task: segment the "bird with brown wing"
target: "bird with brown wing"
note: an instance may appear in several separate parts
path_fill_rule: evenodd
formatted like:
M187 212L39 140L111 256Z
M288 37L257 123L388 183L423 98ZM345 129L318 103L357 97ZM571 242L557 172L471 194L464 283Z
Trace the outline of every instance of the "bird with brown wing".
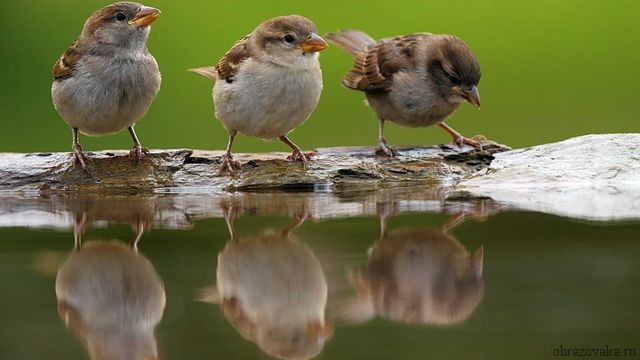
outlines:
M289 146L293 151L289 159L307 164L310 155L302 153L300 148L287 137L290 132L309 118L318 103L323 88L322 75L318 58L318 52L324 50L328 45L317 33L315 25L307 18L295 15L272 18L262 23L250 34L237 41L218 63L215 67L196 68L191 71L215 80L213 95L216 116L228 131L228 145L220 167L220 172L228 171L233 174L241 165L232 158L231 150L234 139L237 133L268 140L277 138Z
M78 132L93 136L97 136L116 133L128 128L134 144L129 157L138 163L148 151L141 144L134 130L135 123L143 117L156 97L161 85L161 75L156 61L147 48L147 42L150 32L150 26L160 15L160 10L132 2L120 2L105 7L97 11L88 18L79 37L54 64L53 73L52 97L55 108L67 124L71 127L73 136L73 161L87 171L87 162L91 160L83 151L78 139Z
M476 147L481 147L480 142L463 136L443 122L466 100L480 109L478 86L480 78L480 66L476 57L465 43L456 36L420 33L388 38L377 41L361 31L353 30L342 30L325 36L328 40L344 49L355 57L355 62L350 72L344 77L343 84L348 88L364 92L369 105L377 113L379 126L378 139L379 151L388 156L394 156L394 151L388 144L383 135L383 127L386 120L410 127L423 127L437 124L453 137L453 142L459 145L467 144Z

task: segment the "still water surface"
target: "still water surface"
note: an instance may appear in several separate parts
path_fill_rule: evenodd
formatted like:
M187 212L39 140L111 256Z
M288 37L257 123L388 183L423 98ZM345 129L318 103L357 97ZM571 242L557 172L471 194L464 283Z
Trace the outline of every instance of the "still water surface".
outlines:
M552 359L556 349L605 347L634 350L640 357L640 261L640 223L591 222L531 212L515 212L485 200L446 202L427 196L388 194L343 197L327 194L252 194L133 197L67 197L3 199L0 209L0 359L311 359L489 359Z

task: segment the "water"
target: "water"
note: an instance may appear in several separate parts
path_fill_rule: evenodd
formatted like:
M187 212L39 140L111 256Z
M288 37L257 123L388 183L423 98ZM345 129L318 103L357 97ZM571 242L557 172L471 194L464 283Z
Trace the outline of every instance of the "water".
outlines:
M578 348L640 351L638 306L640 299L640 225L635 222L592 222L539 213L514 211L485 199L442 202L437 192L397 190L358 194L266 193L91 197L5 198L0 203L0 359L139 359L143 358L186 359L219 358L223 359L302 358L334 359L547 358Z

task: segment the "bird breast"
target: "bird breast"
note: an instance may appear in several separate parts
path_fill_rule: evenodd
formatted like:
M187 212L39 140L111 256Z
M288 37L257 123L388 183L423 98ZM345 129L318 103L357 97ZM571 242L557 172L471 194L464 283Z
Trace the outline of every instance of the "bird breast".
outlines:
M402 71L394 74L392 86L389 92L382 94L367 95L368 103L381 118L398 123L405 126L415 127L435 125L442 122L458 108L459 104L449 102L439 94L437 89L426 72Z
M81 328L142 329L152 328L161 320L165 305L165 294L163 282L149 261L125 245L117 241L105 242L96 241L88 244L78 251L73 252L58 271L55 288L58 301L77 312L83 322Z
M275 234L265 234L257 237L229 243L218 259L217 280L218 289L223 298L236 298L240 303L246 317L260 326L268 327L285 322L323 321L327 297L327 285L322 268L309 248Z
M243 62L233 82L217 81L215 85L213 94L217 118L230 130L235 130L246 135L267 139L273 139L287 134L296 127L308 119L318 103L322 89L322 77L319 63L316 58L309 60L295 66L283 66L265 61L260 61L250 58Z
M88 135L103 135L118 132L132 125L144 115L155 98L160 88L161 78L156 60L148 53L126 56L105 57L101 56L86 56L78 64L72 77L61 81L53 82L52 93L55 107L66 122L73 127Z

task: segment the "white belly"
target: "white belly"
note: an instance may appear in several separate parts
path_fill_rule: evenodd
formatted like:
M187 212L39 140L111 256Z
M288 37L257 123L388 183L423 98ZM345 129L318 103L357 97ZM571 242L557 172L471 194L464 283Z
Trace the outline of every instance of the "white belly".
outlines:
M394 75L393 84L389 92L377 95L367 95L367 100L369 104L379 117L409 127L422 127L429 126L441 123L455 111L458 107L460 103L451 103L446 101L442 101L440 96L432 91L432 87L426 82L430 78L425 74L417 75L413 73L403 72L399 72Z
M225 127L230 130L234 130L244 134L265 139L273 139L287 134L299 125L308 119L318 103L322 89L322 77L319 64L316 60L309 68L293 68L280 66L269 63L258 63L252 60L247 60L242 65L234 81L230 84L223 80L217 81L214 87L213 94L217 118L221 120Z
M52 95L55 107L61 116L70 127L77 128L84 134L97 136L115 133L129 127L142 118L155 98L160 86L161 79L155 60L150 54L136 61L125 61L114 59L110 66L98 66L90 61L78 67L72 77L61 81L55 81L52 86ZM115 73L109 69L119 69Z
M234 298L238 300L246 317L254 323L261 322L263 326L272 326L279 323L286 323L295 318L302 322L312 321L323 322L327 296L327 284L320 264L309 249L294 242L273 233L268 233L254 238L243 239L239 242L230 242L218 257L217 280L218 289L223 298Z

